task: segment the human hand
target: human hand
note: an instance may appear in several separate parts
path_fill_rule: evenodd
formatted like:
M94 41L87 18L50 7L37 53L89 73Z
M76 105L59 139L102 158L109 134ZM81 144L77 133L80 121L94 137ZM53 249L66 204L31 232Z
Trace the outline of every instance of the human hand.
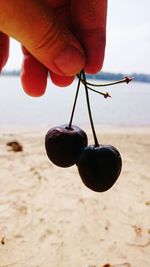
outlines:
M42 95L44 93L46 86L48 71L49 71L52 81L59 86L68 86L73 80L75 75L83 68L88 73L97 73L102 67L104 56L106 33L106 22L107 0L35 0L28 1L10 0L0 0L0 29L2 33L0 35L0 70L5 64L8 57L8 45L9 43L7 35L12 37L19 41L23 46L23 52L24 56L21 73L22 84L25 90L29 95L36 96Z

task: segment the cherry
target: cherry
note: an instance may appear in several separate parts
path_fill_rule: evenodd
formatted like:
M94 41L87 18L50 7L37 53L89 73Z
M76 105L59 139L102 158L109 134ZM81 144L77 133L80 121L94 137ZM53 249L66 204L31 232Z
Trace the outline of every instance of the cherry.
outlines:
M72 125L71 126L71 127L67 124L64 125L56 127L53 128L48 131L45 137L45 146L47 154L50 160L56 165L60 167L68 167L74 165L76 162L80 151L83 147L87 146L87 136L85 132L80 128L76 126Z
M116 181L120 174L122 165L122 161L121 156L118 150L114 147L110 145L101 145L97 146L93 145L91 145L82 149L79 155L78 161L77 165L79 173L84 184L89 188L94 191L98 192L102 192L106 191L111 188Z

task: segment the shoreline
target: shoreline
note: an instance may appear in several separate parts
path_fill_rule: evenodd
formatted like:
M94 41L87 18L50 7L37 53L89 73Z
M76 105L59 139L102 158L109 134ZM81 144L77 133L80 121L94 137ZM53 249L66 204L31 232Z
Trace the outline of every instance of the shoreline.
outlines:
M121 131L135 130L139 132L145 130L148 132L150 131L150 125L143 125L139 124L135 125L127 125L115 124L117 125L111 124L96 124L96 123L94 124L96 131L100 131L104 132L108 130L114 131L118 131L123 132ZM6 131L7 132L12 131L10 132L18 133L28 132L33 132L39 130L37 131L42 132L45 130L49 129L49 128L57 126L58 125L51 124L47 125L45 124L43 125L14 125L10 126L10 125L1 126L0 130L0 134L1 134ZM88 130L86 131L91 131L91 128L89 124L83 125L85 124L79 124L78 126L83 129ZM75 125L77 125L76 122ZM63 123L62 124L63 126ZM73 124L74 126L74 123Z

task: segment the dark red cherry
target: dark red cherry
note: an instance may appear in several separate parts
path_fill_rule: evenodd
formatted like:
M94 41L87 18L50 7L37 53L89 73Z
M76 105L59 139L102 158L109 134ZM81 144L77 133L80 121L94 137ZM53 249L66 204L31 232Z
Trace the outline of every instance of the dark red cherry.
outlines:
M103 192L111 188L116 181L120 174L122 166L122 163L121 156L118 150L114 147L110 145L102 145L96 146L92 145L82 149L79 155L78 161L77 165L79 173L84 184L89 188L94 191L99 192Z
M74 165L77 161L78 155L80 151L83 147L87 146L87 136L85 132L80 128L76 126L72 125L70 128L68 125L64 125L56 127L55 127L49 130L46 135L45 140L45 146L47 154L50 160L56 165L60 167L68 167Z

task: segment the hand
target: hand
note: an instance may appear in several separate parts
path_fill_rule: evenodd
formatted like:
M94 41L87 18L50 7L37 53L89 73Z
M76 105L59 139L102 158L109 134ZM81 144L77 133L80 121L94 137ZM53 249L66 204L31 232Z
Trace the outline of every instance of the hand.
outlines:
M104 56L106 33L106 24L107 0L35 0L28 1L10 0L1 0L0 3L0 61L0 69L7 63L9 40L7 35L12 37L19 41L23 47L23 52L24 56L21 73L22 84L25 90L29 95L38 96L43 94L46 87L48 71L49 71L52 81L59 86L66 86L72 83L75 76L83 67L87 73L97 73L102 67Z

